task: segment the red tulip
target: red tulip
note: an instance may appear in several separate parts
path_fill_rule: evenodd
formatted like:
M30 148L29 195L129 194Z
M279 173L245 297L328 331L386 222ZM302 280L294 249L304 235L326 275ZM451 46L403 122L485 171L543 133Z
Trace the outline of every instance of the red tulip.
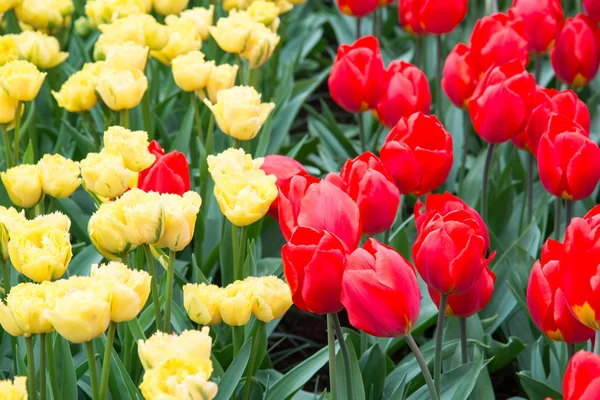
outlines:
M469 47L463 43L460 43L455 46L446 59L443 70L442 87L449 99L459 108L466 108L479 80L479 73L477 69L477 64Z
M591 21L589 17L580 13L576 17L567 19L565 26L557 38L555 46L551 53L551 62L558 79L574 88L583 87L596 76L600 65L600 31L597 25Z
M402 117L407 117L416 112L421 112L425 114L429 114L431 102L431 95L427 78L423 72L415 66L407 62L399 60L394 60L390 64L385 73L384 88L375 110L374 114L381 123L388 127L394 127Z
M180 153L175 150L165 155L164 151L158 142L152 141L148 147L149 151L156 156L155 162L148 168L139 173L138 188L144 191L148 192L152 191L160 193L176 194L181 195L190 190L190 175L188 162L184 154Z
M318 314L338 313L343 307L340 298L346 253L344 245L337 237L326 231L320 231L309 228L299 227L294 233L287 244L282 247L282 258L285 277L290 287L294 304L302 310Z
M448 303L445 312L446 316L452 316L466 318L471 316L485 308L489 302L493 294L496 276L487 266L480 275L477 281L465 292L461 294L451 295L448 296ZM429 294L435 304L439 309L440 297L440 293L428 287Z
M350 323L356 328L378 337L398 337L407 335L416 323L419 316L421 295L415 272L411 264L392 248L386 246L371 238L365 244L362 248L357 249L347 257L345 272L343 276L341 300L348 313Z
M379 0L337 0L337 4L341 12L346 15L357 17L363 17L368 15L375 11L379 4Z
M460 294L466 292L479 278L483 270L493 258L494 253L487 261L484 257L485 247L485 241L481 234L481 229L478 222L466 211L459 210L451 212L445 215L437 214L430 218L417 237L412 249L413 257L416 267L424 281L435 290L443 294Z
M536 325L546 336L555 341L563 341L567 343L578 343L590 339L594 334L593 330L585 326L574 317L560 287L561 283L560 259L563 249L563 244L548 238L542 249L541 260L536 261L532 269L527 290L527 302L532 317Z
M452 31L462 22L466 15L468 10L468 0L400 0L400 21L401 25L405 30L408 25L410 33L420 33L412 27L417 25L422 32L439 35L448 33ZM403 20L403 15L410 15L408 22Z
M510 12L523 19L526 33L529 45L529 50L534 53L541 54L545 53L551 49L554 45L556 36L559 34L564 24L564 15L560 0L513 0L513 6Z
M376 107L383 85L385 73L378 40L373 36L367 36L359 39L351 45L340 45L329 77L328 84L331 95L335 102L347 111L352 112L362 112Z
M412 194L419 196L436 189L446 180L451 170L453 161L452 138L435 116L416 113L408 117L403 117L390 132L381 150L380 155L382 161L392 176L401 194Z
M596 0L583 0L583 3L586 14L590 17L591 20L597 23L600 22L600 3Z
M541 182L546 190L553 195L571 200L581 200L592 194L600 179L600 170L596 166L600 156L600 149L597 144L587 137L588 133L581 128L578 124L567 118L559 115L554 115L550 119L546 133L542 137L539 143L538 154L538 169Z
M335 184L347 193L358 205L364 233L368 235L372 235L383 232L389 229L394 221L400 200L400 195L389 172L378 157L371 153L367 152L352 160L348 160L344 165L339 175L331 174L326 179Z
M597 400L600 392L600 356L593 353L581 350L573 356L568 365L563 381L563 396L564 400Z
M513 18L507 14L497 13L478 20L472 32L470 43L474 58L478 65L478 70L484 72L492 67L502 65L512 60L517 59L524 67L529 63L528 44L524 24L522 18Z
M443 216L455 211L460 210L467 212L479 225L479 232L485 242L484 253L489 247L490 241L487 227L478 212L472 208L459 198L447 192L443 194L428 194L426 200L424 213L421 209L424 206L421 200L417 199L414 210L415 223L417 230L417 235L421 232L423 228L434 215L439 214Z
M287 181L296 175L310 175L301 163L289 157L281 155L269 155L264 157L264 162L260 168L267 174L271 174L277 177L276 185L279 189ZM278 216L277 206L278 202L274 201L271 205L268 214L277 220Z
M398 13L399 22L403 30L413 35L418 35L426 33L420 23L418 11L417 9L416 11L414 6L415 2L410 0L399 0Z
M526 125L533 106L534 97L536 85L533 76L529 74L518 60L514 60L506 64L488 70L478 85L468 106L470 116L475 130L486 142L495 144L505 142L523 130Z
M280 228L285 239L289 241L298 226L327 231L339 238L350 252L358 246L362 232L359 208L350 196L332 183L308 176L302 176L296 175L279 188L278 207Z

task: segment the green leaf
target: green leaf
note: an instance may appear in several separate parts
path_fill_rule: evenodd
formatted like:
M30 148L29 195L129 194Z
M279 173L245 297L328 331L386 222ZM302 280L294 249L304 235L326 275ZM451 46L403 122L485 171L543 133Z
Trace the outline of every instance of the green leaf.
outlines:
M543 400L548 397L557 400L562 399L561 393L556 391L546 384L542 382L531 377L529 371L523 371L516 374L520 378L521 385L527 394L530 400Z
M489 345L488 354L489 357L493 357L489 365L489 369L491 372L496 371L501 369L513 360L526 346L524 342L518 337L510 336L508 343L502 343L495 340L490 336L488 334L485 341Z
M383 394L383 386L385 381L385 377L387 373L386 368L385 355L381 349L380 345L377 343L363 354L360 360L360 368L362 375L363 384L366 391L366 398L380 399Z
M77 399L77 380L73 356L70 349L68 341L58 335L56 340L55 349L55 356L59 355L60 375L57 374L60 395L59 399Z
M69 266L68 271L69 276L90 276L91 265L100 263L103 258L96 249L93 245L89 245L83 250L74 257L73 258Z
M214 400L227 400L231 399L242 377L248 363L252 346L252 339L248 339L242 347L237 355L225 373L222 379L219 383L219 390Z
M181 123L181 125L176 135L175 140L171 143L170 150L178 150L187 153L190 146L190 141L192 130L194 123L194 108L190 103Z
M338 350L336 357L337 392L339 400L348 400L347 393L348 393L347 389L350 385L352 391L354 400L365 400L365 390L363 385L363 381L361 377L361 372L354 347L348 335L344 335L347 343L349 353L351 368L351 384L348 384L346 378L345 367L342 352Z
M140 340L146 340L146 337L143 329L138 318L134 318L134 319L126 323L132 335L136 342Z
M29 140L29 142L25 152L23 156L23 160L22 163L25 164L35 164L34 155L33 145L31 140Z

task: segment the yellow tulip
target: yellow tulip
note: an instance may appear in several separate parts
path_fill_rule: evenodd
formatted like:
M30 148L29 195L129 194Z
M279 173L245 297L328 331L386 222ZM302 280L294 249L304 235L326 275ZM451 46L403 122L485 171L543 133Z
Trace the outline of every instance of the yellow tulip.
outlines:
M12 336L17 337L23 336L24 332L18 327L7 305L0 299L0 324L4 330Z
M161 50L151 52L152 56L164 64L170 66L173 59L180 55L196 50L201 50L202 42L199 32L194 22L187 19L185 20L173 15L169 15L166 20L168 31L168 42Z
M209 382L210 374L207 374L202 364L189 359L171 358L156 368L145 372L140 388L145 399L152 400L174 400L178 399L199 400L211 400L215 398L219 387L213 382Z
M23 60L16 60L7 63L0 68L0 84L11 98L18 101L32 101L37 95L45 78L46 73L41 73L34 64Z
M6 189L12 203L20 207L27 208L33 208L43 197L41 177L35 165L22 164L9 169L5 172L0 173L1 179Z
M15 39L15 35L4 35L0 37L0 66L6 64L7 62L19 59L20 55L16 40ZM0 8L2 7L0 4Z
M171 194L162 194L161 197L165 213L165 229L163 234L156 244L157 248L167 248L173 251L181 251L190 243L193 237L197 215L202 204L202 200L199 194L192 191L187 191L183 196Z
M203 363L203 368L209 377L212 372L212 363L210 359L210 355L212 343L212 339L209 334L209 328L205 327L199 331L186 330L179 335L175 334L167 334L163 332L157 332L147 339L138 341L138 354L143 367L147 371L156 368L171 358L186 359L200 363Z
M222 5L225 11L236 10L243 10L247 9L251 1L252 0L224 0Z
M172 60L172 71L175 82L182 90L189 92L203 90L206 86L213 70L215 67L215 61L205 61L203 52L198 51L193 51L179 56Z
M70 196L80 185L80 172L79 163L66 158L59 154L45 154L37 165L38 171L41 178L43 192L55 198L65 198Z
M221 90L217 95L217 101L216 105L207 99L204 100L205 104L210 108L221 130L226 134L240 140L251 140L256 136L271 112L275 107L275 103L261 103L261 94L256 91L253 87L243 86L237 86L229 89Z
M7 124L13 122L17 113L17 109L18 101L10 97L4 89L0 85L0 124Z
M82 68L81 72L87 73L91 75L97 80L93 81L95 82L94 87L97 82L97 81L101 74L105 66L105 62L103 61L97 61L93 63L85 63Z
M71 226L71 221L68 216L58 211L48 214L40 215L31 220L19 220L12 225L9 229L11 238L14 238L22 234L29 229L36 229L45 230L58 229L68 233Z
M252 19L266 26L270 26L280 13L279 9L275 3L261 0L262 1L255 1L249 6L247 11Z
M162 200L160 194L153 192L145 192L139 189L134 188L123 195L117 202L119 202L123 213L125 223L129 229L125 231L127 241L133 245L154 244L162 237L165 231L165 212Z
M150 11L146 2L141 0L88 0L85 6L85 12L89 19L96 25L113 22L116 20L130 16L146 13Z
M115 44L111 44L100 47L100 58L104 58L108 67L119 69L138 69L142 72L145 68L148 59L149 49L147 46L140 45L134 42L124 42L126 43Z
M209 38L210 34L207 28L213 24L214 9L214 5L211 5L207 8L199 7L195 7L191 9L185 10L179 15L182 20L188 20L194 23L199 32L202 40L205 41Z
M0 13L4 13L9 10L20 4L23 0L3 0L0 4Z
M84 38L87 38L91 33L94 28L95 28L90 21L90 19L84 16L80 16L82 17L77 18L74 23L74 30L76 34Z
M275 3L279 9L281 14L287 13L293 9L294 5L303 3L307 0L276 0Z
M81 343L88 342L102 335L106 330L110 322L111 312L111 292L103 285L99 283L93 283L88 288L74 289L68 291L62 296L55 300L54 306L48 313L49 318L56 331L67 340L74 343Z
M214 182L218 183L233 175L241 175L247 171L252 171L259 170L265 160L261 158L252 159L251 154L245 153L243 149L230 148L216 155L209 155L207 159L208 169Z
M23 58L40 68L47 69L55 67L65 61L70 54L60 51L60 45L57 39L53 36L49 36L43 33L30 31L31 32L23 32L15 36L19 51Z
M51 91L60 108L64 108L68 111L73 113L86 111L90 111L97 103L97 98L95 90L98 78L89 72L83 71L78 71L69 77L58 92Z
M96 90L106 105L112 110L117 111L134 108L140 103L142 98L148 87L148 81L143 72L137 69L117 69L109 67L104 67L100 75L96 88Z
M15 7L15 13L20 21L38 30L52 32L65 27L70 23L70 16L74 10L74 6L72 0L23 0L21 4Z
M111 315L110 320L116 322L123 322L132 320L139 314L146 303L150 293L151 276L143 270L131 270L125 265L119 262L111 262L100 266L92 264L91 276L107 287L112 295Z
M239 68L237 65L233 66L228 64L222 64L213 69L210 75L207 83L206 90L208 97L212 103L217 103L217 94L222 90L232 88L235 84L236 76Z
M0 397L4 400L27 400L28 396L27 391L27 377L14 377L14 383L9 380L0 381Z
M8 251L8 243L11 233L11 232L19 230L23 224L27 222L23 211L19 212L14 207L7 208L0 205L0 255L3 260L8 260L9 256Z
M167 44L168 40L168 27L157 22L152 15L142 14L129 16L118 20L110 24L103 24L98 27L102 33L98 39L96 45L97 48L110 44L129 42L133 42L140 45L149 47L152 50L159 50Z
M108 128L104 135L104 147L103 151L113 154L121 155L124 161L125 167L133 171L138 172L148 168L153 164L156 158L148 149L149 142L147 133L143 131L134 131L118 126L113 126Z
M240 55L242 58L248 61L250 69L255 69L261 67L272 55L280 40L279 36L267 27L261 24L257 24L252 30L246 46L244 50Z
M190 0L153 0L153 5L154 9L158 14L163 15L178 14L184 10L187 6Z
M281 318L293 304L290 289L287 283L280 279L274 276L266 276L264 277L249 277L245 280L251 287L254 293L255 299L252 310L255 317L260 320L267 323L275 319Z
M54 327L48 318L49 302L50 301L52 282L43 282L42 284L32 283L22 283L12 288L7 298L7 305L11 313L18 328L24 332L24 336L30 336L35 334L48 333L54 331Z
M231 326L241 326L246 324L249 322L253 307L254 299L254 294L249 285L243 281L237 281L230 284L224 289L220 304L220 311L223 322Z
M225 18L220 18L217 22L216 26L212 26L208 28L211 35L215 40L221 49L226 52L239 54L243 52L250 38L251 31L255 28L254 22L247 13L237 13Z
M127 238L136 234L132 227L126 224L122 202L115 201L102 204L100 207L91 217L88 224L88 233L93 244L101 255L109 259L119 261L136 247L128 242Z
M99 153L88 153L87 157L80 162L81 171L81 175L87 189L96 194L102 197L109 198L114 198L122 195L128 189L131 178L132 172L126 168L122 156L103 151Z
M220 302L224 291L219 287L215 285L209 285L202 283L200 284L187 284L183 286L184 306L191 320L201 325L215 325L221 323L220 306Z

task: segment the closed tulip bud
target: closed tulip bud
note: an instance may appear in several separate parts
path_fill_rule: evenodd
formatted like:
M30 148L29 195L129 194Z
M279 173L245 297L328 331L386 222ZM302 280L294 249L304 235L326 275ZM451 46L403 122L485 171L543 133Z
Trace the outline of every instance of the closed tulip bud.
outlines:
M182 20L188 20L194 23L203 41L206 41L211 36L207 27L212 26L213 22L214 10L214 5L211 5L207 8L199 7L195 7L191 9L185 10L179 14Z
M80 172L79 163L58 154L51 155L47 153L37 164L39 175L41 179L43 192L55 198L65 198L70 196L80 185Z
M594 0L583 0L583 5L586 13L590 18L592 21L597 22L595 23L600 22L600 3Z
M154 11L161 15L178 14L184 10L187 6L190 0L153 0L153 5Z
M196 27L195 23L189 20L185 20L173 15L169 15L166 20L168 31L168 42L164 47L157 51L152 51L152 56L162 63L169 66L176 57L187 53L191 51L200 50L202 42L199 31Z
M593 353L582 350L574 355L569 362L563 380L563 396L564 400L591 400L595 398L600 390L600 380L599 376L600 370L600 356Z
M513 0L512 14L523 19L529 45L529 50L534 53L539 54L547 53L554 45L555 39L560 32L564 24L564 16L560 0Z
M468 0L404 0L400 2L402 8L404 8L404 13L410 16L408 23L401 23L404 29L408 26L418 25L421 31L432 34L439 35L448 33L452 31L462 22L466 15L468 10ZM411 33L420 33L413 29Z
M571 200L581 200L591 195L600 180L600 170L591 167L600 156L600 149L596 143L588 138L588 133L577 124L568 118L559 115L555 115L550 118L546 132L542 137L539 143L538 154L538 168L541 183L547 191L555 196Z
M19 207L28 208L34 207L43 197L41 176L39 175L38 168L34 165L23 164L9 169L5 172L0 173L1 179L12 203Z
M27 377L14 377L14 383L9 380L0 381L0 395L3 399L8 400L27 400L28 396L27 391Z
M27 222L23 211L19 212L14 207L6 208L0 205L0 256L4 260L8 260L9 256L8 249L8 243L11 233L12 232L21 229L21 226Z
M435 116L416 113L408 117L403 117L390 132L380 153L381 159L393 178L401 194L412 194L419 196L431 191L443 184L450 172L453 160L452 138Z
M103 151L99 153L89 153L86 158L80 162L81 174L86 188L99 196L107 198L113 198L121 196L128 188L133 173L125 167L123 159L121 155L116 155Z
M455 106L461 108L467 108L470 99L474 92L479 80L479 72L477 69L475 57L468 46L462 43L458 43L450 53L446 59L443 69L442 87L445 93Z
M126 241L134 245L154 244L161 238L164 233L165 227L165 213L160 194L155 192L145 192L139 189L135 188L126 192L117 200L120 204L123 213L124 223L132 229L125 230Z
M24 335L24 333L17 325L7 305L0 299L0 324L4 330L14 337L19 337Z
M343 307L340 298L342 287L342 278L347 251L343 243L334 235L326 231L321 231L310 228L298 227L282 250L282 258L285 277L290 287L294 304L303 311L319 314L338 313Z
M32 101L37 95L45 78L46 73L41 73L34 64L23 60L15 60L7 63L0 68L0 84L8 95L13 99L19 101Z
M12 288L7 298L7 305L17 327L23 331L23 335L27 337L37 334L53 332L54 328L48 317L49 303L52 301L50 288L53 283L45 282L41 284L33 283L22 283Z
M7 1L3 1L0 5L0 13L4 13L10 10L21 3L24 0L5 0Z
M251 5L249 6L247 11L253 20L262 24L266 26L270 26L278 17L280 13L280 10L274 2L259 0L257 1L253 1Z
M252 28L244 49L240 54L241 58L247 60L250 69L256 69L261 67L272 55L280 41L280 37L270 29L259 23L255 23Z
M196 220L202 201L200 195L190 190L182 195L164 194L161 195L161 201L163 204L165 215L165 229L163 234L156 244L157 248L167 248L172 251L181 251L190 243L193 238Z
M190 92L203 90L207 85L211 74L215 66L215 61L205 61L205 57L203 53L199 51L193 51L177 57L172 61L172 71L175 82L184 91Z
M86 111L90 111L97 103L97 96L95 90L98 78L87 72L79 71L69 77L58 92L53 91L52 93L59 106L73 113Z
M250 287L246 282L240 281L236 281L236 282L229 284L223 291L220 303L220 311L223 322L231 326L241 326L245 325L249 322L255 300L254 294Z
M137 188L147 192L167 193L172 194L182 195L191 189L190 175L188 162L184 154L174 150L165 155L164 151L155 140L149 144L148 149L156 158L155 162L148 168L140 172Z
M448 296L448 301L445 312L446 316L453 316L463 318L467 318L475 314L485 308L493 295L496 275L486 266L477 281L464 293ZM439 309L440 293L429 287L428 290L431 298Z
M35 65L39 68L46 69L52 68L60 64L65 61L69 54L65 52L60 52L60 44L56 38L39 32L25 31L15 36L20 53L24 59Z
M137 229L126 224L123 206L123 202L114 201L102 204L100 207L91 217L88 224L88 232L91 241L101 255L109 259L119 261L136 247L126 239L133 237L137 237Z
M156 158L148 149L149 144L148 139L148 134L144 131L134 131L118 126L113 126L108 128L104 135L104 147L103 151L113 154L121 155L126 168L132 171L138 172L148 168L153 164Z
M212 71L209 77L206 88L206 91L209 101L214 104L218 102L218 98L217 96L220 91L234 87L237 74L239 68L237 65L233 66L228 64L222 64L215 67Z
M366 36L349 45L342 44L338 48L337 55L330 73L328 84L329 90L334 101L348 112L362 112L377 106L385 80L385 72L378 41L374 36Z
M205 371L209 377L212 372L212 364L210 357L212 343L212 339L209 334L209 328L205 327L200 330L189 330L183 331L180 335L174 334L167 334L163 332L156 332L146 340L138 340L138 354L142 365L146 371L155 369L166 362L170 359L183 359L197 362Z
M338 7L343 14L356 17L364 17L370 14L376 10L379 4L379 0L337 0Z
M147 301L150 293L151 278L149 274L142 270L131 270L125 265L119 262L111 262L100 266L92 264L91 273L91 277L96 279L110 291L112 300L111 305L110 320L116 322L123 322L132 320L140 313Z
M277 188L279 188L295 175L310 175L301 163L293 159L293 158L281 155L268 155L264 157L264 161L260 167L267 175L273 175L277 178L276 183ZM273 218L278 219L278 215L277 206L278 202L276 199L271 205L268 212Z
M207 159L208 167L209 171L214 182L218 183L231 176L242 175L246 172L258 170L262 165L265 159L261 158L253 159L251 154L245 153L243 149L230 148L216 155L209 155Z
M131 109L137 106L141 100L148 87L148 81L143 72L137 69L127 69L123 70L105 67L99 77L96 90L106 105L112 110L117 111Z
M501 13L497 13L478 20L471 34L470 45L475 61L478 65L477 70L484 72L495 66L500 66L512 60L517 60L524 68L529 62L528 43L524 24L522 18L514 18L506 14Z
M123 43L106 45L96 49L99 53L96 58L105 60L105 65L108 67L118 69L137 69L141 71L145 69L148 58L149 50L148 46L143 46L133 42L127 42Z
M339 175L331 173L326 179L335 184L346 192L355 201L359 208L364 234L371 235L383 232L389 229L394 221L400 200L400 194L390 174L379 158L371 153L367 152L345 163Z
M18 101L10 97L4 89L0 85L0 124L8 124L14 121L17 113L17 109Z
M249 285L254 294L254 301L252 309L253 315L259 320L266 323L271 322L272 320L281 318L293 304L290 289L287 283L280 279L274 276L265 276L263 277L250 277L246 278L245 283Z
M254 22L247 13L236 13L238 14L233 14L226 18L221 18L217 21L216 26L210 26L208 29L212 37L223 51L237 54L242 53L245 49L253 29L255 28Z
M412 249L413 257L416 267L424 281L435 290L443 294L460 294L466 292L477 280L486 266L494 257L495 253L488 259L484 259L485 243L479 224L468 212L460 210L443 215L436 214L426 221Z
M341 301L348 313L350 323L356 328L378 337L400 337L409 334L412 328L416 324L420 310L421 295L415 271L410 263L394 250L370 238L362 248L357 249L348 256L342 283Z
M518 134L525 128L534 105L536 86L533 76L525 70L518 60L514 60L506 64L488 70L478 85L469 103L468 110L476 132L484 140L489 143L496 144L504 142Z
M596 23L592 22L589 17L581 13L573 18L568 18L562 30L556 39L556 43L551 53L551 61L556 77L561 81L574 88L586 86L597 74L600 64L600 30Z
M221 323L220 303L223 295L223 290L219 287L215 285L209 285L202 283L200 284L187 284L183 286L184 307L187 312L190 319L200 325L216 325Z

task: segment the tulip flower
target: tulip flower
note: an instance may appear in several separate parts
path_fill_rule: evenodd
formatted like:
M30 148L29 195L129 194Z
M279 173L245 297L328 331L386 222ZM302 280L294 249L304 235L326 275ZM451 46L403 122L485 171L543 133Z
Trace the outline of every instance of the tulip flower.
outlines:
M279 8L275 2L271 2L262 0L253 1L247 9L247 11L250 15L253 20L262 24L267 27L273 27L274 22L278 27L279 21L278 17L281 12ZM272 29L275 31L278 29Z
M5 331L14 337L19 337L24 335L24 333L17 325L14 318L11 313L7 305L0 299L0 324Z
M523 19L530 52L537 54L543 54L547 52L554 46L556 37L560 32L564 24L564 15L560 0L513 0L513 5L509 13L515 16Z
M351 45L340 45L328 80L329 90L334 101L348 112L356 113L365 111L376 107L385 81L385 72L378 41L374 36L366 36L358 40Z
M102 33L96 43L96 47L100 47L107 44L115 43L119 44L125 41L130 41L140 45L149 47L151 50L156 51L160 50L166 46L170 38L168 27L157 22L155 18L147 14L124 15L123 13L117 14L120 18L110 23L104 23L112 19L112 12L107 19L101 16L104 20L97 21L95 17L90 16L90 20L96 24ZM86 13L88 12L88 6L93 2L89 0L86 4ZM194 23L190 21L190 27Z
M0 85L0 124L8 124L14 121L17 114L18 101L10 97L4 89Z
M163 332L157 332L147 339L138 341L138 354L143 368L147 371L157 368L171 358L184 359L197 362L203 366L209 375L212 370L212 362L210 358L212 342L208 327L205 327L200 330L185 330L180 335L174 334L169 335Z
M147 169L155 162L156 156L149 151L148 134L143 131L134 131L118 126L113 126L108 128L104 135L104 147L103 151L113 154L121 155L126 168L132 171L137 172Z
M418 18L418 14L415 10L413 1L399 1L398 10L398 18L401 28L410 34L415 35L421 35L425 33L422 26L420 25L420 21Z
M595 23L600 22L600 3L594 0L583 0L583 5L586 13L590 18L592 21L597 22Z
M364 17L374 12L377 8L379 4L379 0L337 0L338 7L343 14L356 17Z
M215 66L215 61L205 61L204 59L205 55L199 51L193 51L177 57L172 61L172 71L175 82L184 91L190 92L203 90L207 85L211 74Z
M446 59L443 69L442 88L454 105L460 108L466 108L479 80L479 73L477 69L477 64L473 54L468 46L463 43L458 43L450 53Z
M468 110L476 132L488 143L495 144L504 142L521 132L525 127L534 104L534 98L536 86L533 76L527 72L518 60L514 60L506 64L489 69L479 83L469 103Z
M326 179L335 184L347 193L358 205L364 233L368 235L373 235L388 230L394 222L400 200L400 195L389 172L378 157L371 153L365 153L352 160L348 160L344 165L339 175L331 173Z
M20 22L32 26L34 29L42 31L54 31L61 28L66 28L71 20L71 15L74 11L74 5L72 1L56 0L24 0L17 5L14 10L16 15Z
M152 141L148 146L148 151L155 156L155 162L149 167L141 171L139 175L138 188L144 191L149 192L168 193L181 195L190 190L191 185L189 168L187 160L184 154L175 150L165 155L164 151L158 142Z
M547 191L555 196L570 200L581 200L591 195L600 180L600 170L591 167L600 157L600 149L597 144L588 138L588 133L581 128L578 124L567 118L559 115L554 115L550 119L546 133L542 137L539 143L538 154L538 170L542 184Z
M119 261L136 247L128 242L127 238L135 235L136 233L133 227L127 226L123 217L124 212L123 208L124 202L113 201L102 204L99 208L91 217L88 224L88 232L91 241L101 255L109 259Z
M220 306L220 312L223 322L231 326L242 326L248 323L252 314L253 305L255 301L254 294L248 285L243 281L236 281L233 283L228 285L223 291L219 306Z
M569 363L563 379L563 400L591 400L597 397L600 390L600 356L593 353L581 350L573 356Z
M390 132L380 153L381 159L393 178L401 194L412 194L419 196L436 189L446 180L451 170L453 161L452 138L435 116L416 113L408 117L403 117Z
M154 11L161 15L178 14L184 10L187 6L190 0L153 0L152 2Z
M120 196L130 187L130 183L132 179L133 172L126 168L122 156L109 153L109 152L102 151L101 153L89 153L80 163L81 171L81 175L86 188L92 192L102 197L109 198L114 198Z
M6 0L0 4L0 12L3 13L4 13L10 10L21 3L23 1L21 0Z
M196 7L182 11L180 14L180 18L184 20L188 20L194 23L200 34L202 40L205 41L211 36L207 28L213 25L214 5L210 5L208 8Z
M51 155L46 153L42 158L37 165L39 175L41 179L43 192L55 198L65 198L70 196L80 185L80 172L79 163L66 158L58 154Z
M22 58L30 62L39 68L44 69L50 69L60 64L66 60L69 55L68 53L60 51L60 43L56 38L40 32L30 31L24 31L19 34L14 36Z
M415 271L410 263L393 249L380 243L371 237L362 248L357 249L348 256L345 270L343 275L341 300L348 313L350 323L356 328L378 337L398 337L407 335L416 323L420 312L420 291Z
M525 68L529 62L528 44L525 26L521 18L514 18L506 14L501 13L497 13L490 16L484 17L478 20L471 34L470 45L474 59L478 66L477 70L484 72L495 66L500 66L512 60L516 60Z
M161 201L163 204L165 216L165 229L163 234L156 243L157 248L167 248L173 252L180 251L184 249L191 241L193 237L198 213L203 200L197 192L189 191L182 195L166 194L161 194Z
M97 104L97 96L95 90L97 82L97 77L88 72L82 71L78 71L70 76L58 92L52 91L52 94L58 103L59 107L64 108L68 111L73 113L87 111L91 110Z
M597 74L600 64L600 30L596 23L592 22L589 17L581 13L573 18L568 18L562 30L556 39L556 44L551 53L551 62L556 75L559 80L574 88L586 86Z
M164 20L167 24L167 34L168 40L166 45L159 50L150 52L152 56L165 65L170 66L173 59L180 55L185 54L191 51L200 50L202 43L200 35L195 23L189 20L178 17L174 15L170 15Z
M405 23L401 17L401 25L405 30L407 26L418 25L423 32L438 35L449 33L455 29L464 19L468 10L468 0L402 0L400 8L404 9L402 14L409 15L414 22ZM415 33L419 33L417 30L411 30Z
M95 55L97 59L104 59L107 67L119 69L137 69L141 71L145 70L148 59L149 51L149 47L132 42L128 42L124 43L118 43L108 44L100 47L96 47L95 52L100 53Z
M127 242L136 246L143 245L156 244L160 238L164 235L166 223L165 222L166 214L162 199L160 194L155 192L145 192L139 189L135 188L126 192L118 199L114 201L118 206L119 213L116 217L127 227L122 233L123 233Z
M390 64L385 73L382 93L376 107L373 111L377 119L383 124L388 127L394 127L402 117L407 117L416 112L429 113L431 102L431 95L427 78L421 70L412 64L399 60L394 60Z
M249 39L253 27L255 22L247 13L236 13L224 18L219 18L215 26L207 27L212 37L223 51L230 53L238 54L244 51L246 44Z
M250 69L256 69L261 67L265 62L269 60L280 41L280 36L272 30L261 23L255 23L251 31L245 46L244 50L240 53L240 57L246 60Z
M285 276L291 290L293 303L303 311L319 314L330 314L339 312L343 307L340 298L342 287L342 279L347 251L343 243L334 235L326 231L321 231L304 227L298 227L282 250L282 258Z
M561 265L560 261L563 251L563 244L548 238L542 249L541 260L536 261L532 270L527 290L527 301L530 312L536 325L546 336L555 341L563 341L567 343L577 343L586 341L594 335L594 331L581 323L573 315L561 287Z
M13 219L9 224L12 238L15 238L32 229L39 229L40 231L56 229L69 233L71 222L69 217L59 211L50 214L40 215L31 220L21 219L22 215L11 212L12 209L8 209L5 217Z
M309 174L301 163L290 157L279 155L268 155L264 157L264 161L260 168L262 170L268 175L274 175L277 179L276 184L277 188L281 188L289 179L296 175L307 176ZM271 205L268 212L273 218L278 219L278 215L277 206L278 202L276 199Z
M0 176L11 202L17 206L25 208L33 208L43 198L42 183L37 167L34 165L23 164L9 169L5 172L1 172Z
M293 304L291 295L290 288L286 282L274 276L252 277L246 278L244 282L248 285L254 296L254 300L252 310L253 315L260 321L267 323L275 319L281 318Z
M85 13L93 25L99 25L107 23L113 23L128 17L150 12L152 8L152 2L147 0L137 1L125 1L103 0L90 0L85 3Z
M155 368L147 370L140 385L140 389L145 399L157 399L161 398L182 399L192 399L213 400L217 394L218 388L216 383L208 381L212 372L212 363L209 369L206 363L202 363L185 358L171 358L166 361Z
M53 302L50 288L51 282L43 282L42 284L32 283L22 283L12 288L7 298L7 305L17 327L24 332L24 336L28 337L35 334L48 333L54 331L54 327L50 321L48 313L49 307L49 302Z
M262 158L253 159L251 154L247 154L243 149L230 148L216 155L209 155L207 159L209 171L214 182L217 183L222 181L231 176L240 175L247 172L258 171L263 162Z
M27 391L27 377L15 377L13 383L9 380L4 380L0 381L0 397L4 399L11 400L27 399L28 396Z
M330 182L322 181L312 177L295 176L279 190L278 207L280 228L285 239L289 241L298 227L305 227L325 231L337 237L343 244L347 250L353 250L358 246L362 232L362 226L359 208L349 195Z
M484 259L485 243L479 223L467 211L457 210L444 215L437 214L432 216L422 228L412 249L413 257L416 267L424 281L434 290L443 294L460 294L466 292L476 282L487 265L494 257L494 252L488 260Z
M496 276L489 267L485 267L478 279L466 292L454 295L449 295L445 312L445 316L451 316L463 318L467 318L475 314L485 308L493 295ZM431 298L439 309L441 294L430 287L428 289Z
M106 105L106 106L115 111L128 110L135 107L140 103L142 98L148 87L148 81L143 72L137 69L117 69L108 67L104 67L101 73L96 86L96 90Z
M234 87L239 66L236 65L222 64L214 68L209 76L206 88L206 93L209 100L214 104L218 101L217 95L220 91Z
M46 73L41 73L34 64L24 60L16 60L7 63L0 68L0 84L6 92L12 99L23 102L33 100L37 95L46 76Z
M223 294L223 290L219 287L215 285L208 285L204 283L196 284L189 283L183 286L184 307L188 314L191 320L201 325L218 325L221 321L220 304Z
M7 208L0 205L0 257L4 260L8 260L9 256L8 249L8 243L11 232L21 229L21 226L27 221L24 214L24 211L18 212L14 207Z

